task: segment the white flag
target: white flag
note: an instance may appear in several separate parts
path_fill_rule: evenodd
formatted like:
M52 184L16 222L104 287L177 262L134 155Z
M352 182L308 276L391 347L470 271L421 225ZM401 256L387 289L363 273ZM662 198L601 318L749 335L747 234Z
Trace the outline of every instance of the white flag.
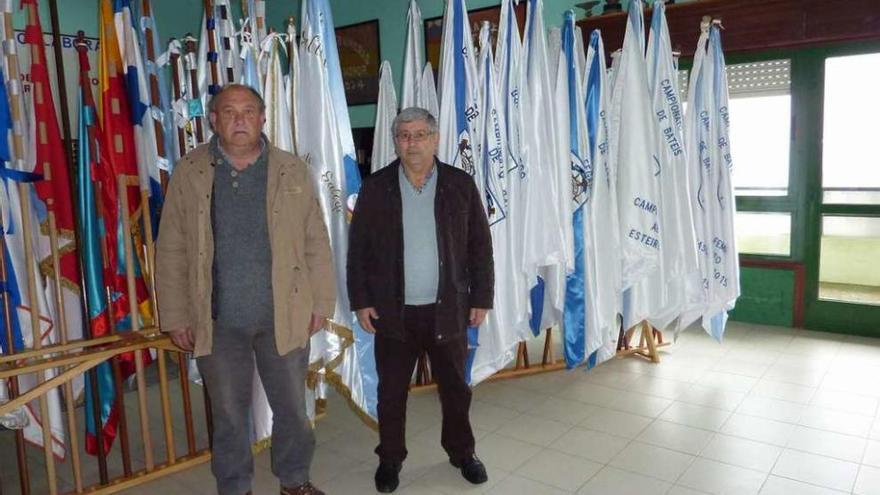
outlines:
M621 265L617 261L619 257L620 236L616 184L616 155L609 145L608 111L610 94L604 48L600 32L596 30L591 35L586 58L586 117L592 174L591 189L587 202L584 228L587 307L586 336L586 351L590 368L615 356L618 337L618 315L620 311Z
M493 245L495 276L495 289L493 309L488 315L478 334L478 345L469 373L472 386L504 368L515 356L515 347L519 340L518 332L510 324L513 301L516 295L509 280L511 274L515 269L510 249L509 208L507 192L506 127L500 105L500 98L489 37L489 22L484 22L481 27L479 72L483 95L480 107L483 111L483 140L481 144L483 173L479 175L483 182L484 199Z
M277 33L273 33L263 38L262 56L266 61L266 76L263 83L263 99L266 104L266 121L262 128L271 143L287 152L293 152L293 134L290 127L290 111L287 106L289 98L287 92L287 86L284 81L284 75L281 71L281 52L284 48L284 41Z
M658 268L661 245L658 179L659 167L655 155L655 137L644 55L644 35L641 0L635 0L630 4L627 26L622 53L611 100L612 108L611 146L617 153L618 179L618 200L621 229L622 285L625 290ZM636 321L647 318L649 307L634 307L631 314Z
M685 304L685 281L699 271L691 205L687 180L687 161L683 131L683 109L677 86L677 73L674 63L663 1L655 1L651 29L648 45L647 60L654 118L657 124L657 155L660 165L660 213L663 230L662 271L658 271L640 286L643 297L654 297L653 311L649 319L653 326L664 329L683 311Z
M548 61L547 43L543 20L543 0L529 0L527 12L524 67L526 90L523 98L525 167L528 172L526 191L526 211L523 257L524 268L532 291L531 330L535 332L553 325L560 320L564 304L564 281L565 271L572 268L573 257L570 244L566 244L565 230L571 224L562 216L555 198L559 197L558 185L553 176L554 164L558 164L553 114L545 110L555 108Z
M431 63L427 62L423 71L420 83L418 107L428 110L435 119L439 118L439 109L440 107L435 83L434 74Z
M297 113L296 109L300 92L300 74L299 51L299 44L296 40L296 26L292 21L288 23L287 30L288 70L288 74L286 78L286 88L287 94L288 110L290 117L292 141L293 141L293 153L299 155L298 141L298 132L299 124L297 120Z
M713 24L710 33L707 54L708 63L706 67L711 69L712 99L711 143L708 143L712 157L713 187L709 192L709 202L713 203L712 236L709 253L712 268L710 283L712 287L708 310L703 319L703 327L719 340L723 334L727 319L727 312L733 309L736 300L740 294L738 253L736 248L734 224L735 212L735 196L731 178L732 160L729 137L729 128L730 124L728 88L725 61L721 44L721 33L719 25Z
M524 76L521 63L523 52L515 10L515 4L510 0L503 0L502 4L495 51L496 57L495 64L499 87L499 101L506 126L507 145L506 152L509 214L508 228L510 241L508 247L513 264L510 272L507 276L512 291L515 295L511 305L511 315L509 324L518 331L522 340L532 337L532 333L529 327L529 294L530 284L524 269L524 244L526 212L526 190L528 177L524 155L524 123L522 111L522 102L524 87Z
M422 34L424 28L421 13L416 0L410 0L407 18L407 29L400 103L401 109L417 106L420 99L419 92L422 80L423 60L422 52L423 48Z
M686 309L680 317L677 330L685 328L703 315L710 299L710 264L708 256L712 230L711 225L711 205L709 201L710 177L708 173L712 165L712 158L709 152L711 114L709 110L711 94L711 80L707 71L706 50L709 34L709 23L704 21L695 52L689 83L687 111L685 115L685 142L687 150L687 171L699 267L699 275L686 278Z
M263 92L262 92L266 107L266 119L264 125L264 131L269 141L277 147L285 151L294 152L291 118L288 106L289 98L285 81L281 66L282 52L284 48L284 40L276 33L271 33L264 38L261 46L262 56L266 61L267 70L264 81Z
M390 64L387 60L382 63L380 70L379 92L377 104L376 118L374 128L374 136L371 160L371 174L384 167L397 158L392 135L392 124L397 112L397 101Z

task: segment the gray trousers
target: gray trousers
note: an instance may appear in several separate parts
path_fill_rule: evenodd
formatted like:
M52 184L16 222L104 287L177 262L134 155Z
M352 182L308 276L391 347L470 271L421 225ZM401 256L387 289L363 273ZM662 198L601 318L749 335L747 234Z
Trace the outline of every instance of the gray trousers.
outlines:
M277 353L273 329L234 329L214 325L212 354L196 359L210 398L213 427L212 469L220 495L242 495L250 491L253 477L251 402L254 368L258 371L273 413L271 460L272 471L280 480L283 486L299 486L309 480L309 469L315 446L315 438L306 413L304 392L308 366L309 347L300 348L282 356Z

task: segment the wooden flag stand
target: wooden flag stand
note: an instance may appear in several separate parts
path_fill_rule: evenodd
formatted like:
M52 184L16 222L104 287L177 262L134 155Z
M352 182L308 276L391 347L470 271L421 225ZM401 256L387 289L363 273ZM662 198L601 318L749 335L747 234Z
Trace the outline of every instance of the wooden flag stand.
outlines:
M621 358L633 355L637 355L649 360L654 363L660 363L660 358L658 348L671 345L671 342L664 342L662 333L660 330L653 327L646 321L642 322L626 331L621 330L621 336L618 343L617 358ZM639 345L633 348L630 344L631 339L637 329L640 329Z

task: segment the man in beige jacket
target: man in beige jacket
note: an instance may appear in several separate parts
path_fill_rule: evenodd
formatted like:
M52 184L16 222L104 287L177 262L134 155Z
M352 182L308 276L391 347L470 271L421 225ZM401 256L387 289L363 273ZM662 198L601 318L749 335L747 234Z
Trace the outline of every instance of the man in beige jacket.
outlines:
M182 350L193 351L209 395L214 427L212 469L220 495L250 494L253 473L250 412L253 372L258 371L274 414L272 437L272 472L281 480L281 495L322 494L308 480L315 440L306 413L304 396L308 362L310 336L322 328L334 311L336 290L328 234L306 164L302 160L273 146L261 132L265 119L265 105L259 94L246 86L231 83L214 96L209 105L209 118L215 134L211 141L184 156L177 165L168 187L157 243L157 289L161 327Z

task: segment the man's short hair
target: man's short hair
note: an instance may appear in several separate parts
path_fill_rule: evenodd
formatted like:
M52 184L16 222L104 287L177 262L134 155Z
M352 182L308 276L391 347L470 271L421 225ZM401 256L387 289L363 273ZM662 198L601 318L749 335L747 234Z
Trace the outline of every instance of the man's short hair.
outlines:
M230 90L241 89L248 91L258 100L260 113L265 113L266 106L262 96L256 89L248 85L237 83L230 83L225 85L215 94L208 100L208 113L217 113L217 107L216 109L217 102L222 94Z
M410 107L400 111L392 123L392 135L396 136L399 125L403 123L408 123L412 122L423 121L427 123L430 132L434 133L438 132L438 125L436 119L428 110L418 107Z

